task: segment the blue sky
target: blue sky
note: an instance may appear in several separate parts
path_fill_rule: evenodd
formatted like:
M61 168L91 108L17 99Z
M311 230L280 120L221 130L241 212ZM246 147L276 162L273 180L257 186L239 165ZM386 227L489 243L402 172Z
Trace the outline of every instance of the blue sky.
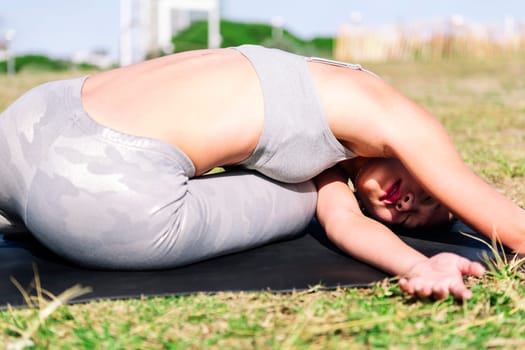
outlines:
M351 11L359 11L363 17L363 23L371 26L444 17L454 14L459 14L470 20L483 23L501 23L506 16L513 16L517 21L525 22L525 0L431 0L427 1L415 0L382 1L378 0L324 0L320 1L300 0L221 0L222 17L242 21L254 21L270 23L272 17L279 16L284 20L285 27L300 36L306 38L322 35L333 35L341 24L348 22ZM16 29L16 37L12 44L13 51L17 54L28 53L42 53L57 57L68 57L76 51L103 49L110 51L115 57L118 53L119 27L119 0L0 0L0 37L4 37L6 31L11 28Z

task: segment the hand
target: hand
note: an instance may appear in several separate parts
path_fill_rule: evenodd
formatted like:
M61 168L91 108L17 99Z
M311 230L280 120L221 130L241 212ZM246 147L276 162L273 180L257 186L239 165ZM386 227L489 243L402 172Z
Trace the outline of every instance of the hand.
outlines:
M463 300L473 297L471 291L467 289L463 281L463 276L469 275L479 277L485 272L485 268L479 263L471 261L463 257L450 253L440 253L428 259L415 264L404 277L399 280L399 285L404 292L422 297L428 297L432 296L438 300L446 298L450 292L456 299Z

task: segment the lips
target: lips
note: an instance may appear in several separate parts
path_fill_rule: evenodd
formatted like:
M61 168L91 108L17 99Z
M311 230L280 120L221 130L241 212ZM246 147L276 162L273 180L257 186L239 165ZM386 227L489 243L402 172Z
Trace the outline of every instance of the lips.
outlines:
M390 204L394 203L399 199L400 195L401 184L401 180L397 180L394 184L390 186L384 195L379 198L380 200L386 202L384 203Z

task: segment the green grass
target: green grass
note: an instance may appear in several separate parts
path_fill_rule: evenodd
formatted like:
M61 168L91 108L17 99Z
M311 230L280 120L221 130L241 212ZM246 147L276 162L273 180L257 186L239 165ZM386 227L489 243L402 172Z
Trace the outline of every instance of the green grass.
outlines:
M473 289L474 297L461 304L449 298L439 302L417 299L403 295L393 281L385 281L367 289L339 289L332 292L313 287L311 291L286 294L275 294L270 292L201 294L185 296L97 302L53 307L42 301L29 309L0 311L0 345L30 339L36 349L314 349L379 348L409 349L525 348L525 278L521 268L522 262L508 263L497 261L496 266L480 279L468 279L466 283ZM507 57L484 61L457 61L371 64L367 66L436 115L445 125L463 157L472 169L520 205L525 205L525 78L524 57ZM0 76L0 110L30 86L54 77L72 76L76 73L61 73L57 75L24 73L14 77ZM51 312L44 318L40 309Z

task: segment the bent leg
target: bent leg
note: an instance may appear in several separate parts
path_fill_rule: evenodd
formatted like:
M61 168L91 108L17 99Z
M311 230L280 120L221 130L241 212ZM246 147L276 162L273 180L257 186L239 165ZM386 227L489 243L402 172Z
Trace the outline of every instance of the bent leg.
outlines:
M19 112L18 126L26 125L28 138L24 138L22 159L30 168L18 164L17 170L23 171L27 179L19 196L18 214L35 237L60 256L83 265L97 268L128 269L169 268L244 249L293 235L305 227L314 215L317 195L314 185L310 182L299 184L282 184L252 172L236 172L193 178L194 169L190 159L180 150L161 141L125 134L96 123L83 111L80 91L83 79L50 83L35 90L33 94L36 98L23 103ZM39 108L34 108L37 101Z
M243 250L277 240L289 238L302 231L312 219L315 212L317 196L314 184L310 181L297 184L286 184L274 181L255 172L242 171L199 177L190 180L183 208L183 225L180 229L177 245L176 261L166 261L166 265L177 264L186 264L215 256Z
M216 256L251 248L275 240L288 238L301 231L314 216L317 194L312 182L297 184L282 184L255 173L234 173L190 179L180 173L159 173L153 178L149 170L137 173L135 168L132 176L96 176L91 178L85 174L74 178L67 174L38 172L29 201L27 226L41 242L61 256L82 265L94 268L139 270L171 268L199 261ZM108 191L103 188L118 189Z

